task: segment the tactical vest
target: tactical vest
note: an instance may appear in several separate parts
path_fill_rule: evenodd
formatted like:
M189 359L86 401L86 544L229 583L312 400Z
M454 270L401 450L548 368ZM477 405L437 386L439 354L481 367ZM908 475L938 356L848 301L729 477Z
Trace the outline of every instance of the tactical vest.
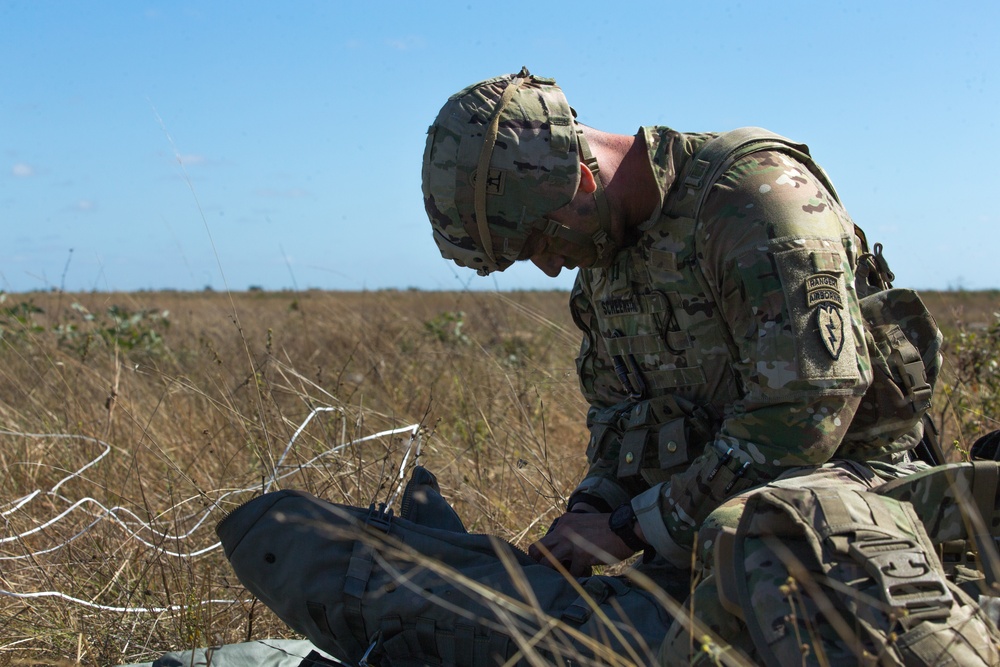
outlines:
M719 299L699 264L697 242L701 210L712 184L739 159L757 151L776 150L793 157L811 172L839 206L839 198L824 171L812 161L806 146L759 128L748 127L721 134L680 134L686 158L657 218L636 244L619 254L615 264L605 270L581 271L581 280L588 286L598 334L630 403L621 409L608 411L593 424L588 456L593 463L619 436L618 477L624 481L638 476L649 486L666 480L698 456L717 431L726 409L744 395L741 380L733 365L739 358L738 347L719 309ZM867 396L857 428L853 423L842 456L864 460L913 447L920 438L920 418L929 407L930 388L923 367L934 365L940 344L936 325L914 292L886 291L891 276L878 244L872 254L862 231L854 225L854 238L845 243L849 264L860 268L855 282L862 296L877 292L863 311L878 384ZM892 325L881 313L896 317L911 313L922 335L914 346L899 331L885 332L878 325ZM876 424L891 398L896 430L888 430Z

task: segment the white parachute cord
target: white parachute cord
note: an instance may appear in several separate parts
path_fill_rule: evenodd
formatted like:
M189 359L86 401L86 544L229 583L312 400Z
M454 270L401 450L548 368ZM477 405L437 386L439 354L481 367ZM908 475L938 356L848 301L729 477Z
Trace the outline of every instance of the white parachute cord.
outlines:
M0 429L0 435L38 439L66 439L98 444L103 450L83 466L60 480L48 492L37 489L20 498L6 503L0 517L7 518L24 508L37 498L50 497L69 504L67 508L52 518L26 531L0 538L0 545L23 540L55 526L77 511L90 515L92 519L87 525L53 547L31 551L22 555L0 556L0 561L30 559L57 551L84 535L105 519L118 524L128 533L122 544L134 540L165 556L187 559L196 558L219 548L222 544L217 541L206 547L192 551L173 551L162 545L171 542L178 543L192 536L206 521L223 500L234 495L260 492L260 486L229 490L217 497L186 532L174 535L156 530L151 522L143 521L134 511L122 506L107 507L97 500L89 496L73 501L56 492L66 483L77 478L110 454L112 446L98 439L81 435L24 433ZM296 441L309 423L320 412L343 411L340 407L315 407L294 432L263 489L268 492L279 480L286 479L312 467L319 461L355 445L400 433L410 434L397 475L398 480L403 480L412 454L416 463L420 455L419 423L386 430L348 442L343 442L346 438L346 425L342 430L342 443L325 451L301 464L287 466L283 463L293 450ZM25 593L0 589L0 596L22 599L53 597L94 609L120 613L163 613L180 611L193 605L174 605L167 607L126 607L102 605L68 595L59 591L44 591ZM183 500L160 512L161 517L204 496L200 495ZM236 604L238 600L202 600L196 606L211 604ZM395 501L405 482L400 481L390 503ZM156 543L143 538L140 533L155 535ZM183 517L185 522L199 515L195 512ZM100 511L92 511L88 506L96 506ZM279 472L286 467L291 469L284 473Z

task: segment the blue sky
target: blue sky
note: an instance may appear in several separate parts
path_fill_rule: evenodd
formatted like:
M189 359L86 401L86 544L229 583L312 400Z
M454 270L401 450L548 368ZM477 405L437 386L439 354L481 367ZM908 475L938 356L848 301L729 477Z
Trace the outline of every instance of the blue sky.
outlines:
M665 124L682 131L716 131L756 124L808 143L869 239L882 242L900 285L935 289L1000 287L1000 219L995 161L1000 153L1000 2L913 2L538 2L360 1L73 2L1 0L0 13L0 290L246 289L251 285L272 289L462 289L569 288L571 276L549 279L528 264L484 279L439 258L421 204L419 171L426 128L447 96L475 81L528 66L533 73L558 79L583 122L605 130L632 134L642 125Z

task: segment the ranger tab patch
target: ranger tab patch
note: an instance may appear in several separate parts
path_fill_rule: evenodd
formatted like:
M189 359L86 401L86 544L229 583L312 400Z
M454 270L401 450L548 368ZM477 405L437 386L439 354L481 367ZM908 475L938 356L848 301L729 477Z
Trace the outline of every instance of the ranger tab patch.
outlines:
M809 308L816 308L817 329L824 346L834 360L838 359L844 346L845 335L844 330L844 321L841 311L844 305L842 295L839 286L839 276L827 273L818 273L807 277L806 284L807 304Z

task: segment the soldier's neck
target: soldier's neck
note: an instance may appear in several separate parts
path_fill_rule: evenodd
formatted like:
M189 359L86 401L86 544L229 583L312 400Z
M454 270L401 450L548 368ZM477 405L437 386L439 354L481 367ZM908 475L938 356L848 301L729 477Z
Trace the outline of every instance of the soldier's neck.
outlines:
M626 237L630 237L632 231L651 217L660 204L660 193L650 164L645 140L641 131L633 136L595 131L593 139L588 136L598 158L600 173L612 210L613 219L622 229Z

